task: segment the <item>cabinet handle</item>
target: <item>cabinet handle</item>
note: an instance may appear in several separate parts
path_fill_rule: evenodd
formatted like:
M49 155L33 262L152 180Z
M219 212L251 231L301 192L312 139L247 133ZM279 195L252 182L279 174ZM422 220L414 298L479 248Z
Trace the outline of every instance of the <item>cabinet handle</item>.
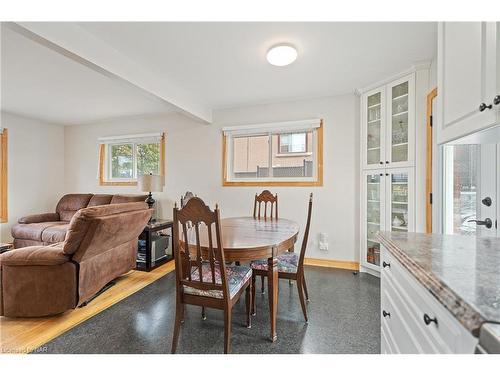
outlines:
M391 162L387 161L384 163L388 164Z
M485 103L481 103L479 107L479 111L482 112L486 109L492 109L492 104L486 105Z
M437 326L438 324L438 322L436 317L432 318L426 313L425 312L423 318L426 325L430 325L431 322L434 322Z
M385 173L386 176L389 176L389 173Z
M384 164L383 161L380 161L380 165L383 165Z
M390 269L390 263L385 263L387 262L383 261L383 268L389 267Z
M390 318L391 314L390 313L385 311L384 309L382 313L383 317L385 317L389 316Z
M500 95L498 95L494 98L493 103L496 105L500 104Z

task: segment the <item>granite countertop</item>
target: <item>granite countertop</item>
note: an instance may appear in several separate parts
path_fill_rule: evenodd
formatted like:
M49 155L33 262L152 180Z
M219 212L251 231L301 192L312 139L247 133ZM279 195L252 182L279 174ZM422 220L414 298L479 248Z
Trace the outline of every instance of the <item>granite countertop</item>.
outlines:
M394 257L459 320L461 324L477 337L482 324L487 322L500 323L500 238L493 238L470 236L393 232L382 232L378 234L380 241Z

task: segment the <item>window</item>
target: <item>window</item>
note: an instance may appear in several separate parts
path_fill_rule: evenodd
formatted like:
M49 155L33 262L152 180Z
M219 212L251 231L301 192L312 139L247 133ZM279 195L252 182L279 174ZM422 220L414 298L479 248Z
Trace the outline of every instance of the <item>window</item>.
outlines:
M224 128L223 157L224 178L223 186L322 186L322 120L306 120L281 123L252 125Z
M101 185L136 185L138 176L151 173L154 174L164 175L164 134L148 134L144 135L111 137L100 138L99 178Z
M7 179L8 157L8 149L7 145L8 137L8 133L7 129L0 129L0 222L8 222L8 195L7 197L8 189Z

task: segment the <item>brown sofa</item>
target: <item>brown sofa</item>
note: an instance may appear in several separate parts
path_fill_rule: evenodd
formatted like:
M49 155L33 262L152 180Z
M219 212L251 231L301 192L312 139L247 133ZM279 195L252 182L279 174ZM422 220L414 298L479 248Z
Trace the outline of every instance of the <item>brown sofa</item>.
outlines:
M145 201L148 195L122 195L100 194L67 194L60 199L57 205L54 213L45 213L26 216L21 218L11 229L11 233L14 240L14 248L19 248L29 246L44 245L48 245L64 241L69 225L70 220L77 211L83 208L103 205Z
M12 250L0 255L0 315L11 317L37 317L57 314L73 308L89 300L109 282L135 267L138 238L152 214L146 203L137 202L124 204L114 204L81 209L72 217L64 242L46 246L33 246Z

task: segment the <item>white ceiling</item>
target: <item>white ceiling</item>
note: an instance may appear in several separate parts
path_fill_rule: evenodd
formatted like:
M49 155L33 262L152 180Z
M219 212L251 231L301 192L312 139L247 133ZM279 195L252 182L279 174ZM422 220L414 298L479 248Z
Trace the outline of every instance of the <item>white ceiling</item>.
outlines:
M170 91L206 104L208 110L220 108L351 93L355 90L387 78L408 69L417 62L434 59L436 52L436 23L240 23L104 22L72 24L77 28L70 29L62 23L37 24L36 28L48 30L53 42L57 40L70 41L63 46L65 51L81 51L86 41L92 41L91 53L99 48L111 51L121 62L130 61L144 74L151 74L158 89L168 81ZM19 34L3 26L2 37L2 109L57 123L72 124L87 123L112 117L167 112L180 109L162 100L158 95L154 95L127 82L127 77L85 63L85 60L95 63L90 54L79 59ZM266 60L266 52L272 45L285 42L297 46L299 55L295 63L285 67L271 66ZM74 36L69 31L77 33L72 41L64 36Z
M54 123L67 125L87 123L110 118L143 114L172 112L174 108L169 104L142 90L112 75L94 69L61 54L6 27L2 27L1 72L1 105L4 110Z
M106 42L118 51L159 76L167 76L183 88L199 95L213 108L344 94L378 81L410 68L415 62L432 59L436 56L437 30L436 23L355 23L164 23L119 23L79 23L85 29ZM298 49L299 57L291 66L277 67L268 64L265 57L268 49L273 45L282 42L293 43Z

